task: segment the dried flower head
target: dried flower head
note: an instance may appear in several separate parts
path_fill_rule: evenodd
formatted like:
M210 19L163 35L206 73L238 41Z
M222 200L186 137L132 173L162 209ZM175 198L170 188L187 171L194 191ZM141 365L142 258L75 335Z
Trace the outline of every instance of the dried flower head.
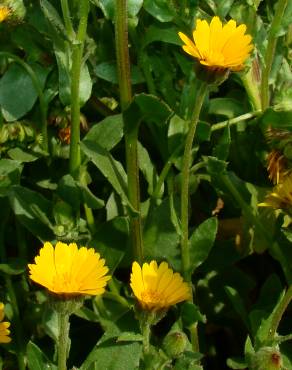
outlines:
M220 18L216 16L212 18L210 26L206 20L197 19L196 26L193 32L193 41L180 31L179 36L184 43L183 50L187 53L199 60L201 64L213 69L229 69L235 71L241 70L253 47L251 43L252 39L250 35L245 34L246 30L246 25L244 24L237 26L235 20L230 20L223 26Z
M7 343L11 342L11 338L9 337L10 331L8 328L9 328L10 324L9 322L3 322L4 316L5 316L4 311L4 305L1 301L0 304L0 343Z
M273 150L268 154L267 159L267 170L269 175L269 179L275 184L279 184L282 180L288 173L287 169L286 171L287 165L287 161L285 157L282 153L277 150Z
M175 273L169 268L167 263L163 262L158 266L156 261L152 261L149 263L144 263L142 267L135 261L132 266L131 280L130 284L132 289L142 308L149 311L154 311L165 310L170 306L191 298L190 286L185 282L179 273Z
M58 241L54 249L51 243L46 242L40 250L39 255L35 257L35 264L28 264L29 270L30 278L35 282L45 287L51 292L56 294L71 295L100 295L104 293L106 284L110 277L107 273L109 271L105 264L105 260L100 258L100 255L92 248L89 249L85 247L78 248L75 243L67 244Z

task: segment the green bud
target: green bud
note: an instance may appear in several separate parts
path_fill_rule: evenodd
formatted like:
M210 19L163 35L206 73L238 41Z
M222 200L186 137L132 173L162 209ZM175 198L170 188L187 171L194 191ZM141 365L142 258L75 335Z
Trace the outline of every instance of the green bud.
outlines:
M251 366L252 370L277 370L282 368L282 360L280 351L275 347L263 347L253 355L251 362Z
M163 349L170 358L175 358L185 351L188 343L188 339L185 333L176 331L174 331L167 334L163 341Z

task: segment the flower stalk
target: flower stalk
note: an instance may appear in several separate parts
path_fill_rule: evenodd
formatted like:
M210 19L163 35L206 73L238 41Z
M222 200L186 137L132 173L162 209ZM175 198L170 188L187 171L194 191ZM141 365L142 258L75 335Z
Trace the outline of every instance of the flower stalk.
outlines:
M82 60L87 27L89 8L89 0L81 0L79 9L80 15L78 30L76 37L72 40L71 49L72 62L71 71L71 124L70 151L69 167L70 173L75 179L78 179L81 161L80 146L80 79L82 64ZM74 35L73 28L71 31L72 25L70 19L67 1L63 1L62 4L63 16L65 24L70 35Z
M182 178L181 191L181 246L182 268L182 272L184 277L187 282L191 282L190 263L189 240L189 218L188 214L189 206L189 185L190 169L192 162L192 148L193 142L195 135L200 113L202 106L204 100L207 92L207 83L202 83L198 90L197 95L195 107L191 118L189 131L186 140L183 158Z
M130 231L133 254L133 258L141 262L143 258L143 247L142 232L140 210L139 172L137 151L138 131L138 121L136 127L129 129L126 122L124 120L125 132L126 162L127 166L128 186L128 196L131 204L137 213L134 215L130 215ZM132 97L130 74L130 64L128 42L128 30L127 7L127 0L116 0L116 5L115 36L118 78L120 94L120 101L122 112L126 110L131 103Z
M65 312L58 312L58 322L59 332L57 348L58 354L58 370L67 370L67 360L69 352L69 332L70 326L69 317L69 313Z
M278 35L277 35L286 7L288 3L288 0L279 0L277 4L276 9L275 15L271 25L268 38L268 42L266 52L264 59L264 64L262 72L261 89L261 93L262 109L264 110L268 108L270 102L269 85L269 80L270 74L272 67L277 41Z

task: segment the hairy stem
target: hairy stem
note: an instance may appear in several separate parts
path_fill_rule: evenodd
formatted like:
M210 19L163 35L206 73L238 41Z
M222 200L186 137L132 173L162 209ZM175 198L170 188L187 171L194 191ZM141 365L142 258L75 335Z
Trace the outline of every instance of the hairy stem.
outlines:
M69 327L70 329L69 315L68 313L60 312L58 312L58 324L59 328L58 345L58 370L67 370L67 361L69 349Z
M136 127L131 128L127 127L127 123L124 119L125 133L126 159L127 166L128 188L128 196L131 204L137 213L136 215L130 215L130 231L133 256L138 262L142 262L143 256L143 246L140 207L139 174L137 149L138 135L138 121ZM128 42L127 0L116 0L116 10L115 31L116 51L118 76L120 95L120 102L123 113L131 103L132 97L130 75L130 64Z
M80 78L82 63L82 59L87 26L89 7L89 0L82 0L80 3L80 17L78 30L76 38L73 42L71 47L72 55L71 80L71 126L70 149L70 154L69 165L70 173L76 180L79 176L79 173L81 160L80 149L80 82Z
M191 165L192 155L192 147L194 138L201 109L207 90L207 85L204 83L202 83L197 93L196 104L192 116L190 124L190 128L186 140L183 160L181 194L181 246L182 268L182 272L184 277L186 281L191 282L190 265L189 240L189 218L188 214L189 204L189 173Z

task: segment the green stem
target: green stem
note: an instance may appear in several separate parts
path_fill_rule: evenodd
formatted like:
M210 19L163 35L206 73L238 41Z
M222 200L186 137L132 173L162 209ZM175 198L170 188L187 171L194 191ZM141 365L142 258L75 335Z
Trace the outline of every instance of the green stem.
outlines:
M264 64L262 72L261 93L262 109L265 110L268 108L270 102L269 85L269 79L274 57L277 41L278 36L277 34L279 30L281 23L286 7L288 3L288 0L279 0L276 7L275 15L270 28L267 47L264 59Z
M152 197L155 199L158 199L161 189L162 186L176 157L183 147L182 143L181 145L180 145L176 148L165 164L161 172L154 190L153 193Z
M192 157L192 147L200 112L205 96L207 92L207 84L202 83L197 93L196 104L192 116L190 124L190 128L186 140L183 160L181 194L181 239L182 272L184 277L187 282L191 282L190 264L189 241L189 218L188 214L189 206L189 173L191 165Z
M21 59L18 57L10 53L6 52L0 52L0 57L3 56L12 59L22 67L23 67L30 77L35 88L39 99L41 119L40 118L41 125L42 143L43 149L46 153L48 150L48 145L47 122L47 106L40 82L37 76L31 67Z
M277 342L277 343L281 343L283 342L292 340L292 334L288 334L290 335L280 336L276 336L276 338L275 338Z
M218 123L211 126L211 132L218 131L216 130L224 129L227 125L232 126L230 125L235 125L243 121L259 116L262 112L261 108L252 112L246 113L244 114L229 120L226 120Z
M129 129L125 127L125 139L126 155L128 186L128 196L131 204L136 211L137 215L130 216L130 231L133 256L137 261L141 263L143 258L143 245L140 208L139 174L137 148L138 136L138 121L136 127ZM127 0L116 0L116 12L115 31L116 51L118 76L120 95L120 101L122 112L124 112L131 103L132 97L130 75L130 64L128 44L128 31L127 8ZM124 120L124 126L126 126L126 122Z
M142 332L143 340L143 349L144 355L147 355L149 353L150 347L150 340L151 326L147 320L143 321L145 322L140 322Z
M68 35L70 39L73 39L74 35L74 31L71 19L69 7L68 2L68 0L61 0L61 4L62 12L66 30Z
M292 285L291 285L286 292L277 309L273 317L272 322L270 327L269 336L272 339L274 339L279 325L283 315L292 299Z
M67 370L67 361L69 350L69 331L70 325L69 318L70 314L63 312L58 312L58 325L59 329L58 344L58 370Z
M80 146L80 82L80 78L82 63L82 59L87 26L89 7L89 0L82 0L80 3L80 17L78 30L76 38L72 44L72 57L71 80L71 127L70 150L70 155L69 164L70 174L76 179L78 180L81 161Z

